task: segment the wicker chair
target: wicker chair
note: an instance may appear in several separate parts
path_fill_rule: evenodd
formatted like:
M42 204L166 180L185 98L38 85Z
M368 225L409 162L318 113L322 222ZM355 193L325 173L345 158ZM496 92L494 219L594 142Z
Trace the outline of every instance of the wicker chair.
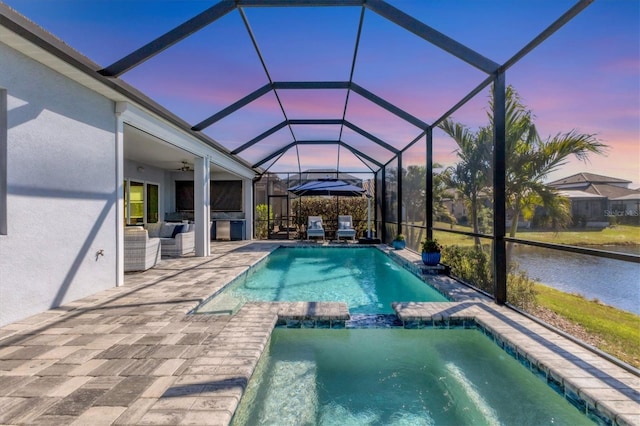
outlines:
M195 225L191 224L161 222L146 225L150 238L159 237L162 248L162 256L181 256L195 251Z
M124 272L135 271L144 271L156 265L161 260L161 246L159 238L149 238L147 230L141 227L126 227L124 233Z

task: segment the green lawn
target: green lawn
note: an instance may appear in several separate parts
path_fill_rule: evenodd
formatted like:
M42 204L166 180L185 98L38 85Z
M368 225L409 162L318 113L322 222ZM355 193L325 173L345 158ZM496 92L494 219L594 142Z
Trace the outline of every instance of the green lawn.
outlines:
M616 226L599 230L569 230L557 232L549 231L524 231L516 233L516 238L541 242L579 246L600 245L640 245L640 227L627 225L616 225ZM436 238L444 245L456 245L463 246L473 244L473 238L461 235L435 231ZM454 225L453 229L469 232L470 228L457 225ZM442 228L450 228L449 224L441 223L437 223L433 225ZM483 242L490 243L489 239L482 239Z
M536 232L534 231L520 232L516 235L517 238L528 239L541 242L553 243L557 243L580 246L597 245L640 245L640 227L627 225L615 225L617 226L601 229L603 230L583 230L579 231L571 230L556 232Z
M579 295L570 294L542 285L536 285L538 304L583 327L585 331L599 337L602 341L600 349L640 369L640 316L589 300Z

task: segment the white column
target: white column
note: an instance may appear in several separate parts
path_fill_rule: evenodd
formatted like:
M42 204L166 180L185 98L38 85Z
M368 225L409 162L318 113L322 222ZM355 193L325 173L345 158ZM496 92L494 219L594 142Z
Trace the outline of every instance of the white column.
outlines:
M116 193L116 227L115 231L116 239L116 286L120 286L124 285L124 230L125 224L124 207L124 155L123 151L124 147L123 121L117 109L116 111L115 153L116 159L116 179L115 183Z
M210 182L210 163L208 158L196 157L194 163L194 208L195 230L195 255L198 257L206 257L210 255Z
M243 207L245 215L245 239L251 240L253 235L253 218L254 214L253 199L253 180L244 178L243 181Z

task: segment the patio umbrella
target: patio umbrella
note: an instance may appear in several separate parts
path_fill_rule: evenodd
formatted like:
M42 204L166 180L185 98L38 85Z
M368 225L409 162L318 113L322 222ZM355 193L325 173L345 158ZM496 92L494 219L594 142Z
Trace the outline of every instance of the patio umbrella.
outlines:
M330 179L322 180L311 181L288 188L288 191L298 196L360 196L364 194L365 189L348 183L342 180Z
M366 190L363 188L353 185L341 180L333 179L325 179L321 180L311 181L288 188L288 191L298 196L361 196L365 194ZM367 234L370 238L370 219L369 221L370 210L369 203L370 201L368 196L367 227Z

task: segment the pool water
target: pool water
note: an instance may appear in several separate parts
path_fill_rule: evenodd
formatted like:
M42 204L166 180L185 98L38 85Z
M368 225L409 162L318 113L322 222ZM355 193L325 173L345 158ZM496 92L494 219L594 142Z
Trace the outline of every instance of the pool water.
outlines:
M270 344L250 382L231 425L502 425L580 425L593 423L560 395L478 331L461 329L448 330L364 329L325 330L320 329L275 329Z
M392 314L391 302L417 301L422 302L448 301L447 299L433 288L395 262L385 254L374 248L278 248L265 261L244 277L239 279L221 294L199 308L198 313L224 312L227 306L235 306L246 301L312 301L319 302L324 301L347 302L351 314Z

